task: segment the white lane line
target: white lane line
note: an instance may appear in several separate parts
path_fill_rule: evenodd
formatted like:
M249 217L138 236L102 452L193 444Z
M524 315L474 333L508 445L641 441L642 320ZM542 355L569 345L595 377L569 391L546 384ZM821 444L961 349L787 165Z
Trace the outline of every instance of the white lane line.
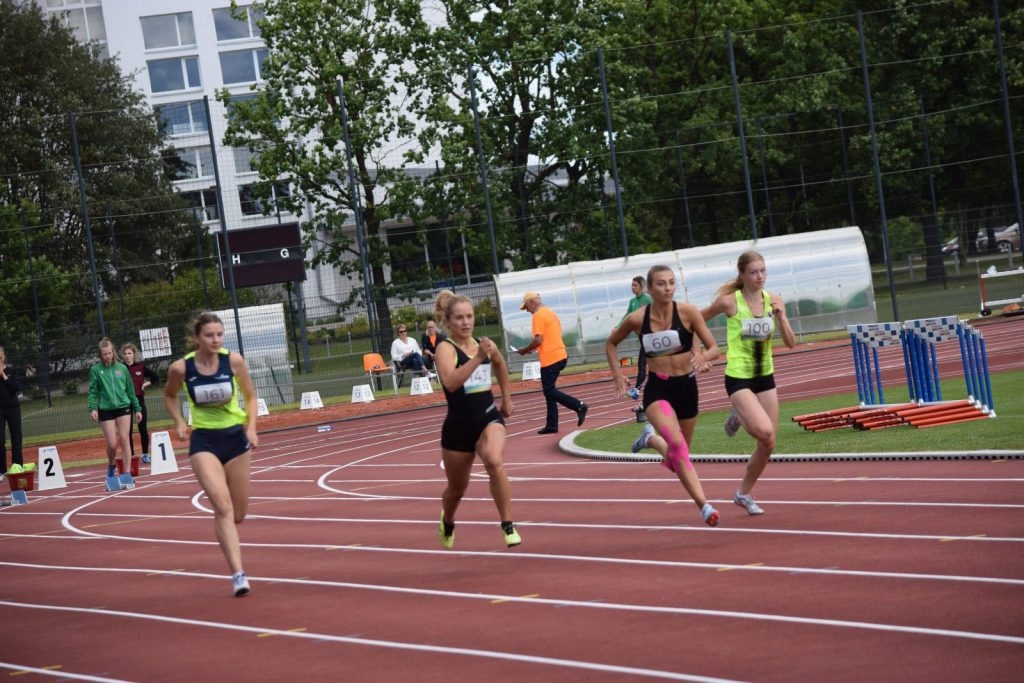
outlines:
M194 619L179 618L153 614L105 609L94 609L54 605L34 605L0 600L2 606L68 613L81 613L199 627L254 634L258 636L269 635L323 642L329 642L410 651L457 655L589 671L613 673L671 680L690 681L700 683L737 683L732 679L701 676L662 670L614 665L600 663L515 653L397 641L355 637L304 631L300 632Z
M990 633L879 623L724 610L572 600L479 593L473 593L335 581L252 576L253 581L347 589L492 602L496 600L511 603L638 613L698 616L807 625L985 641L1019 645L1024 645L1024 637ZM2 606L123 616L244 631L260 634L266 633L371 645L385 643L389 646L433 651L515 658L529 656L458 648L442 648L434 650L435 646L365 639L243 626L141 613L110 610L24 603L0 600ZM178 577L223 579L218 575L159 571L154 573ZM567 660L540 659L527 661L555 662L561 665L604 666ZM98 568L76 568L72 570L97 572L118 571ZM143 570L119 570L139 573Z

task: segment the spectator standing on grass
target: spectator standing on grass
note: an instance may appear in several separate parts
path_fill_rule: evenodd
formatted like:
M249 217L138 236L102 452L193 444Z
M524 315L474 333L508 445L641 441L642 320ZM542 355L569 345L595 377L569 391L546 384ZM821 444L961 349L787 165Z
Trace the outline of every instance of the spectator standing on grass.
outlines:
M398 336L391 345L391 357L401 370L411 370L419 376L427 373L423 356L417 341L409 336L407 326L403 324L399 324L396 329Z
M779 414L779 405L772 356L772 339L776 329L789 349L796 345L796 338L787 318L782 297L764 290L767 274L764 258L758 252L748 251L741 254L737 262L738 275L717 290L714 302L700 313L706 321L720 314L727 315L727 363L725 371L725 387L733 408L724 425L726 435L733 437L742 425L757 442L747 466L744 478L734 494L734 503L744 508L751 515L760 515L764 510L752 499L751 492L775 448Z
M433 371L435 366L435 357L437 345L445 338L444 334L438 330L435 321L431 320L426 323L425 330L421 338L420 344L422 348L422 353L424 360L425 366L428 370Z
M6 435L10 431L11 447L11 472L20 474L23 464L23 437L19 395L21 387L15 368L6 362L5 348L0 347L0 450L3 456L0 462L0 477L8 471L7 464Z
M652 303L652 298L646 290L647 282L643 276L638 275L631 280L631 290L633 295L628 304L626 313L619 324L631 313L643 307ZM639 399L646 376L646 358L642 344L637 357L637 374L634 386L626 391L624 394L635 400Z
M696 373L708 371L719 354L718 346L698 309L689 304L675 301L676 282L672 269L664 265L656 265L650 269L647 279L653 302L627 315L619 325L613 329L605 344L607 358L615 386L616 395L621 396L626 392L627 382L617 361L617 346L633 332L640 336L643 351L648 358L650 376L643 393L643 405L648 421L632 448L633 453L650 446L663 456L662 464L676 475L697 506L705 523L715 527L719 521L719 512L708 502L689 454L698 414L698 391Z
M232 574L232 592L237 597L248 594L250 586L243 568L237 526L245 520L249 503L251 451L258 445L257 425L258 399L245 359L239 353L223 348L224 327L219 317L211 313L202 313L190 325L190 342L196 349L170 365L164 396L165 407L174 421L177 438L183 440L189 437L189 456L192 469L214 512L215 535ZM177 397L181 389L186 389L192 419L191 436ZM239 397L244 398L245 410L239 406Z
M107 463L107 477L116 476L116 453L120 450L124 472L129 474L131 465L130 429L133 418L138 422L142 417L141 410L127 366L118 360L113 342L105 336L98 344L100 361L91 367L89 373L88 407L91 419L99 423L105 439Z
M553 311L542 303L540 293L529 291L524 294L520 310L527 310L532 316L532 339L528 345L518 349L518 354L525 355L537 350L539 355L542 389L546 404L546 425L537 434L552 434L558 432L558 404L562 405L577 414L577 426L582 426L589 408L586 403L559 390L556 386L560 373L567 363L567 351L562 335L561 321Z
M121 349L121 356L131 376L135 394L138 400L141 412L141 418L138 423L142 458L142 462L146 463L150 462L149 450L150 442L148 426L148 416L144 393L146 388L158 382L159 378L155 371L145 366L142 362L142 356L138 349L131 343L125 343ZM135 455L132 434L131 423L129 423L129 441L131 456Z
M472 300L444 289L435 300L436 317L443 323L449 335L437 348L436 366L449 408L441 432L442 463L448 481L442 497L442 510L438 533L441 545L448 550L454 546L455 514L469 484L474 456L479 456L488 475L491 493L498 511L505 544L510 547L519 545L522 540L512 521L510 485L502 461L507 434L504 419L514 414L507 364L493 341L487 337L475 338L473 334L475 321ZM492 377L496 378L501 392L501 406L495 404L492 388Z

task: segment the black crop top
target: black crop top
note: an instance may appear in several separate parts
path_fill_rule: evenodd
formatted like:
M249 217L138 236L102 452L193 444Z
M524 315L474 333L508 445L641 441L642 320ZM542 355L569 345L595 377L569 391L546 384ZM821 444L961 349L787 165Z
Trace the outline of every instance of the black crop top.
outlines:
M649 357L676 355L690 352L692 348L693 336L692 331L684 326L678 312L678 308L675 302L672 302L672 325L669 329L662 331L652 331L650 321L650 305L645 306L643 320L640 332L641 344L645 354Z

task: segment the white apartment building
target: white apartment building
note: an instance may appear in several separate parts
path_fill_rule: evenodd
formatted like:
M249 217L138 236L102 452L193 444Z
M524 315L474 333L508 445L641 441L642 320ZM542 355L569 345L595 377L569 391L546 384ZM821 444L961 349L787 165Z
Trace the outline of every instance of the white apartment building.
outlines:
M116 57L123 72L134 78L135 86L166 122L171 142L178 152L184 170L174 185L194 205L212 233L221 228L221 217L217 209L214 152L221 183L224 221L228 230L252 228L279 222L276 215L264 216L259 202L252 197L251 187L259 179L250 166L250 155L247 149L232 149L221 145L229 114L215 98L215 92L225 88L239 98L252 97L251 87L261 81L260 67L267 52L253 17L240 21L233 16L229 0L33 0L47 12L58 14L82 42L94 42L103 47L106 55ZM312 317L328 312L340 299L339 288L350 286L339 281L334 269L320 268L308 271L304 294L308 307L322 301L325 311L309 310ZM304 218L285 214L279 220L291 223ZM204 99L208 97L210 112L208 127ZM211 149L211 126L216 149Z

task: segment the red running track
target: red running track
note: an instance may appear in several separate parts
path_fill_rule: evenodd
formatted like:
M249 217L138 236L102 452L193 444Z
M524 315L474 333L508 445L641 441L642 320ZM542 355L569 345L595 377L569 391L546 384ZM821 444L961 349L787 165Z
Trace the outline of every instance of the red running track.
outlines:
M517 395L506 459L523 546L506 550L481 467L458 514L455 551L441 550L435 532L444 474L437 464L441 407L340 422L327 434L310 427L264 435L254 458L252 507L240 531L253 592L242 600L231 597L224 561L213 540L211 514L183 458L178 474L139 477L136 489L107 494L99 472L67 471L68 488L32 494L29 505L0 510L0 668L42 680L358 680L758 680L1010 680L1024 667L1024 460L773 463L756 489L767 514L752 518L729 502L743 463L700 463L705 489L724 517L718 529L706 528L672 476L656 464L588 461L559 454L555 437L536 436L544 406L539 394ZM593 405L587 424L619 419L623 410L601 383L572 388ZM828 366L824 352L814 356L814 368Z

